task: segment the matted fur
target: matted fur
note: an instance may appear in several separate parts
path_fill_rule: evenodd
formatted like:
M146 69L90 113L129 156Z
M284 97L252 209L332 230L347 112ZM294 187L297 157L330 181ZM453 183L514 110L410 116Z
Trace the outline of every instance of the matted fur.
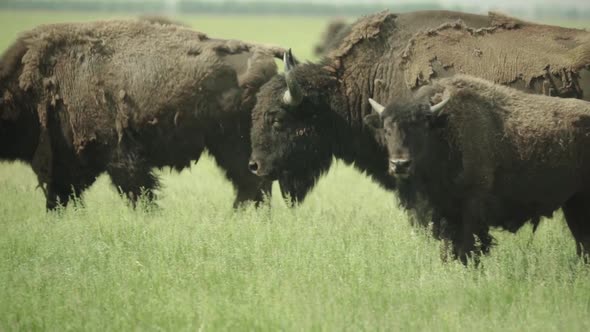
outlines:
M577 98L582 98L581 91L578 81L580 72L587 67L590 61L590 34L584 30L561 28L524 22L512 19L512 23L506 23L511 19L494 14L494 21L499 23L489 28L479 29L471 28L461 21L445 24L435 29L421 32L412 38L403 54L406 85L415 88L428 83L432 78L447 76L457 73L467 73L496 83L512 85L521 82L525 89L538 90L534 85L542 83L547 75L553 80L553 95L558 95L561 85L572 84L572 93L581 93ZM433 67L443 68L437 73ZM590 93L585 96L590 101Z
M1 141L27 142L14 154L9 146L2 145L0 159L19 159L32 164L42 186L47 188L47 207L54 207L58 199L65 203L71 193L80 194L102 171L107 171L118 188L135 199L144 187L150 195L158 180L151 174L151 168L169 166L179 169L189 166L191 161L198 159L203 149L208 148L238 190L237 202L262 199L262 191L270 191L270 183L248 173L250 110L259 87L277 72L273 56L282 55L283 49L229 40L211 39L204 34L181 26L156 24L145 21L105 21L88 23L44 25L23 33L14 45L5 53L0 62L0 86L3 95L11 95L13 108L7 107L6 97L0 109L3 121L0 125L0 133L8 133ZM10 119L6 115L9 111L19 115Z

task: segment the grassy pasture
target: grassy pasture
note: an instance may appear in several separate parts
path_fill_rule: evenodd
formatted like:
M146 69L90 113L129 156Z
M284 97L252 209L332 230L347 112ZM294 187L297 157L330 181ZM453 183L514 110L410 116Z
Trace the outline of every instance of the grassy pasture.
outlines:
M271 200L272 208L232 210L233 190L210 159L205 157L193 169L179 173L162 172L163 186L158 211L131 210L102 176L84 197L84 206L78 205L53 213L44 212L44 199L31 170L20 164L0 164L0 331L23 330L282 330L345 330L586 331L590 330L590 268L580 263L575 254L574 243L560 213L552 219L543 221L535 235L528 225L515 235L495 232L499 244L477 269L439 261L439 245L422 230L411 228L405 215L397 207L396 198L347 166L338 164L320 183L301 207L287 209L277 194ZM294 48L302 58L311 58L311 42L318 38L325 21L318 18L274 17L210 17L180 16L182 20L213 36L284 44ZM5 49L21 30L46 22L81 21L107 17L80 13L0 12L0 49ZM590 26L584 23L560 23L564 25Z

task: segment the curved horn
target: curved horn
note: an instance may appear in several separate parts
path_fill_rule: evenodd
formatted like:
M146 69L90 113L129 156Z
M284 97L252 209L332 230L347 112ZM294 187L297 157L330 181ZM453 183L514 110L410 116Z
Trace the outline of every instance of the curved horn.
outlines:
M374 111L381 115L385 109L385 107L377 102L371 98L368 98L369 102L371 105Z
M283 96L283 102L288 105L295 106L302 102L303 96L301 89L298 83L291 73L292 69L297 65L292 54L291 49L284 53L284 54L283 60L285 65L284 69L287 88Z
M450 96L449 98L447 98L437 104L430 107L431 112L436 114L440 112L448 102L450 100Z

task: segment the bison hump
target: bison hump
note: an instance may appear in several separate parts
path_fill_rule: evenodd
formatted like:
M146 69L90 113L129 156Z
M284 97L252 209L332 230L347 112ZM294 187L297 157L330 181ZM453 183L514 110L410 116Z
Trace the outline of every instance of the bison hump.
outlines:
M349 54L356 45L367 39L376 38L381 32L383 28L388 22L392 22L397 16L388 11L384 11L379 13L365 17L352 24L349 32L343 39L338 48L331 51L328 55L331 58L342 58Z

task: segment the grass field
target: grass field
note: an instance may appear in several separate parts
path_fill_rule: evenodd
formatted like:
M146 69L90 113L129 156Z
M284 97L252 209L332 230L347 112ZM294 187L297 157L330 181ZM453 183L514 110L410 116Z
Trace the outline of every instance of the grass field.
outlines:
M544 220L535 235L528 225L515 235L496 231L499 244L478 268L465 268L456 262L442 263L439 258L439 244L422 231L412 228L393 196L350 168L339 163L318 185L303 205L289 210L276 194L271 201L272 208L232 210L233 190L210 159L205 157L190 171L179 173L164 172L159 210L130 209L103 177L84 195L84 207L74 205L54 213L45 213L43 196L30 169L20 164L0 164L0 331L23 330L172 330L300 330L537 331L590 331L590 269L576 258L573 241L560 213L550 220ZM293 47L302 58L310 58L312 45L326 21L318 18L179 17L210 35L284 44ZM44 22L75 21L104 18L82 13L0 12L0 49L7 47L19 31Z

